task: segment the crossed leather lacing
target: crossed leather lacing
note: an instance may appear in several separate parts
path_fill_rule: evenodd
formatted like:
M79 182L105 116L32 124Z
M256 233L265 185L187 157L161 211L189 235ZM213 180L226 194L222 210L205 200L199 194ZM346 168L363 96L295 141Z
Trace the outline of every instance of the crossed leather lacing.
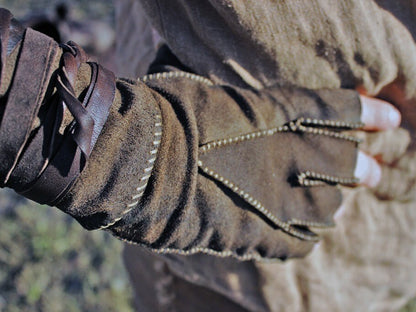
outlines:
M80 65L88 60L84 51L71 41L66 44L61 44L61 48L65 51L62 57L63 65L60 69L58 75L56 88L60 99L62 99L65 105L69 110L74 118L75 124L72 135L73 140L75 141L83 153L84 157L89 158L92 150L92 140L94 125L94 120L86 108L85 108L90 98L92 90L94 89L97 72L97 63L91 63L92 67L92 77L89 89L82 103L77 98L74 88L75 81Z
M3 117L2 122L4 145L9 151L9 160L2 174L1 185L13 187L21 194L40 203L54 205L61 199L85 167L108 115L115 93L115 78L113 73L92 62L88 62L91 69L91 81L83 95L82 103L78 98L75 89L75 84L81 64L87 63L87 55L74 41L59 46L63 50L60 66L56 73L56 77L50 80L56 92L46 100L41 97L33 96L42 93L32 88L23 93L28 97L28 112L21 111L25 117L22 125L19 129L19 139L7 139L6 127L12 129L17 126L15 118L16 113L22 110L24 106L18 105L18 101L10 101L7 105L8 109ZM31 44L44 44L54 50L58 50L58 45L45 36L28 29L23 42L20 55L26 56L23 60L19 59L18 66L22 69L27 69L31 64ZM20 162L29 156L42 157L40 164L43 164L35 176L34 180L23 185L10 182L11 177L23 174ZM9 17L8 22L0 24L2 50L0 56L1 64L0 71L4 72L5 57L10 19L9 13L1 11L0 15L5 13ZM40 105L47 107L45 120L35 132L32 128ZM75 119L66 127L63 137L59 131L63 121L65 106ZM14 76L14 81L23 81L24 74L22 70ZM49 77L45 82L43 77L34 77L42 82L42 88L50 84ZM16 83L12 88L15 95L22 91ZM39 154L36 150L40 144L46 153ZM33 170L29 165L23 170ZM26 40L34 43L25 45ZM35 65L38 72L41 65Z
M91 80L82 102L77 97L74 86L80 66L87 61L87 56L83 50L73 42L61 45L64 52L62 56L62 63L58 72L56 81L57 105L62 108L62 102L68 108L74 118L73 122L66 129L63 141L50 162L34 184L28 189L20 193L27 197L46 204L55 205L63 196L84 169L103 126L108 116L110 107L115 96L115 79L114 74L95 63L88 63L91 68ZM60 123L55 123L51 140L52 144L59 132Z
M72 42L60 45L47 36L29 28L25 29L13 19L11 13L4 9L0 9L0 86L5 93L1 96L0 119L0 187L11 187L24 196L43 204L56 205L63 199L85 168L110 112L116 90L115 76L112 72L93 62L87 62L87 55L79 46ZM85 70L90 76L90 80L78 97L74 86L82 64L87 64L91 71ZM13 50L17 55L11 79L5 80L7 58ZM66 107L74 120L67 125L65 115ZM60 58L59 68L55 68L57 59ZM19 51L14 50L18 45Z

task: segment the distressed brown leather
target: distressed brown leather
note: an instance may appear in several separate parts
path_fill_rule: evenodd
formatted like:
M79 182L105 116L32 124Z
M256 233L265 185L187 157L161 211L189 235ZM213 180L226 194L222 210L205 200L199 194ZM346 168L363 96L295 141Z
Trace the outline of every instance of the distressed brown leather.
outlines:
M8 101L4 110L0 127L0 144L2 148L0 155L0 171L2 172L1 185L5 186L23 151L25 145L29 138L35 118L38 113L42 99L44 98L49 81L52 75L51 63L56 56L58 48L57 44L43 37L38 33L30 29L27 29L19 57L19 63L17 64L12 83L7 94ZM39 55L39 60L37 64L33 65L33 57ZM28 92L22 92L23 85ZM28 75L29 67L33 76Z
M3 111L0 129L0 144L2 148L0 158L1 185L12 187L27 197L42 203L52 204L62 196L84 168L108 115L109 107L113 102L115 90L115 79L113 73L91 62L91 80L88 87L82 95L83 103L78 100L74 89L79 67L88 60L86 54L73 43L63 46L65 50L59 70L55 73L55 63L60 51L58 44L49 38L31 29L27 29L19 52L18 61L13 74L12 82L5 95L7 102ZM2 69L6 64L6 52L9 45L9 32L13 29L11 13L2 9L0 13L4 18L0 26L2 35ZM63 105L68 108L74 119L73 124L68 124L66 133L60 134L59 129L63 121ZM34 128L37 116L41 117L46 114L46 120L42 120L40 128Z
M12 17L12 15L9 11L5 10L1 10L0 13L0 34L1 38L0 61L0 69L1 73L5 72L4 68L5 66L7 50L7 46L9 41L9 28ZM4 81L3 77L1 75L0 77L0 81Z
M112 95L111 74L92 65L83 66L84 57L71 45L56 53L48 68L40 61L39 69L27 74L27 79L42 82L36 90L20 88L22 98L44 90L33 105L39 112L22 124L23 130L13 123L8 127L11 132L31 133L31 141L24 136L30 158L20 156L7 185L40 202L52 203L73 216L88 229L104 228L123 239L146 246L158 252L173 252L185 254L205 253L226 257L232 256L242 260L299 257L308 252L318 238L312 228L333 226L332 216L342 200L337 185L357 183L353 173L358 142L343 131L360 127L360 103L356 92L345 90L311 90L289 86L271 86L262 90L244 89L229 85L216 85L207 79L182 70L183 66L170 54L162 54L153 67L171 71L147 76L140 81L118 80L114 100L105 123L105 113ZM56 47L52 41L28 29L21 45L16 67L28 67L23 57L29 48L35 59L44 59L46 43ZM7 101L11 114L19 114L18 103ZM34 180L22 182L26 176L32 176L36 175ZM39 38L42 44L30 42L31 38ZM62 112L61 101L70 109ZM39 172L32 164L43 164ZM41 80L47 71L49 79ZM62 60L61 64L55 62L57 56ZM0 172L8 173L9 166ZM13 81L11 89L18 88Z
M415 123L415 34L415 2L411 0L392 0L362 1L350 0L334 1L316 0L272 1L212 0L199 2L189 1L139 0L150 9L149 20L158 28L178 57L196 72L227 83L240 84L269 85L279 81L309 88L349 86L358 87L375 96L383 88L382 96L400 107L402 113L404 127ZM314 251L305 258L277 263L249 263L198 255L190 257L166 255L162 257L152 256L150 260L168 262L170 273L194 284L205 287L253 311L397 311L416 295L414 265L416 256L414 228L416 217L414 206L416 157L414 153L405 153L410 135L402 129L388 133L371 133L371 146L364 145L366 152L383 160L382 165L387 172L377 190L359 188L347 190L347 199L337 217L337 226L332 230L322 233L323 239ZM202 303L211 299L197 290L176 296L192 304L186 297L199 295ZM141 249L134 246L128 246L125 258L140 259ZM132 12L129 17L124 16L121 24L126 30L125 21L140 16ZM173 309L180 304L173 297L168 308ZM169 304L161 301L149 311ZM149 281L147 289L161 280ZM414 146L415 136L413 131L411 138ZM119 4L131 2L119 0ZM149 295L147 291L137 295Z
M55 155L48 155L49 163L34 183L24 190L21 185L17 187L21 194L38 202L54 205L67 190L83 170L88 160L108 115L109 108L114 98L115 90L115 81L113 73L94 63L90 63L91 69L91 82L87 90L82 103L76 97L74 87L78 69L82 62L86 62L86 57L81 49L71 42L70 44L64 47L67 51L63 54L63 64L58 75L57 91L58 95L55 101L55 105L62 105L59 101L63 101L74 117L74 125L71 125ZM53 130L53 135L57 135L60 123L55 123Z
M288 132L277 133L269 137L262 137L227 145L202 153L203 148L218 140L237 138L255 133L260 129L271 129L277 125L283 125L302 116L338 120L342 117L351 122L358 122L359 102L354 91L311 91L288 88L270 88L260 92L224 87L215 87L185 78L162 78L149 81L148 85L170 100L176 112L170 115L181 116L181 127L167 128L170 124L164 123L164 131L167 142L162 143L155 169L162 175L158 181L156 175L153 185L148 186L152 192L137 213L147 218L145 222L139 217L129 225L123 220L113 227L117 235L124 236L126 232L133 241L143 240L150 248L167 248L171 253L178 249L186 249L188 253L203 252L225 256L232 255L241 259L299 256L312 246L285 233L313 241L316 237L307 229L307 224L319 227L332 226L332 216L341 199L336 187L330 185L314 187L301 187L291 180L292 176L308 170L344 177L351 177L355 161L354 143L325 136ZM251 196L270 211L272 216L256 207L248 202ZM186 139L190 142L187 150L176 152L178 142ZM196 154L199 150L200 165L188 155ZM237 192L223 181L228 180L240 188ZM173 206L168 202L175 198L180 198L178 192L182 198ZM152 220L154 210L160 210L156 220ZM278 227L274 217L284 220ZM206 163L210 170L204 171ZM354 109L344 109L350 105ZM176 181L175 187L171 181Z

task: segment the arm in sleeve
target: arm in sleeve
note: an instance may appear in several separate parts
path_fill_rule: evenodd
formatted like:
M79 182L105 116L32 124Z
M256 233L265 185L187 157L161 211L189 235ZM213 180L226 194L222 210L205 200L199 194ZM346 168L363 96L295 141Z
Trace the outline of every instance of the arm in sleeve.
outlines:
M360 126L360 103L356 92L345 90L311 90L277 86L258 91L215 85L206 78L182 71L151 74L137 81L113 79L112 73L93 63L85 62L85 55L74 43L60 47L48 38L28 29L18 46L7 54L3 67L10 78L3 79L1 87L6 89L2 99L2 122L0 126L0 154L5 160L0 167L0 178L3 185L39 202L55 206L74 217L87 229L105 229L121 239L141 245L161 253L195 254L200 252L225 257L232 256L242 260L281 259L306 255L318 238L312 228L333 226L332 217L341 200L338 184L350 185L357 182L353 175L358 141L343 132ZM31 55L30 64L24 58L29 50Z

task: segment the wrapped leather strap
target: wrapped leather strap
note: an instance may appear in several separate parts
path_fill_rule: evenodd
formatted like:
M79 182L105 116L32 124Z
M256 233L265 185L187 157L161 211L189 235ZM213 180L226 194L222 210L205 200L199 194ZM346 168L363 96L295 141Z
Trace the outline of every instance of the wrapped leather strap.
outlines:
M84 61L85 55L81 48L72 43L63 47L66 51L63 56L63 65L59 72L57 82L57 93L76 120L67 129L63 141L55 154L37 180L28 188L18 192L26 197L41 203L55 205L83 170L106 120L115 95L115 78L114 74L95 63L89 63L92 70L91 83L82 103L76 98L74 87L75 80L79 64ZM62 105L58 100L55 105Z
M33 125L33 121L37 115L50 78L52 74L51 61L58 52L59 45L46 36L39 33L31 29L27 29L21 50L13 81L8 94L7 104L5 108L0 126L0 144L1 148L0 159L0 170L1 174L0 186L6 186L11 173L16 165L30 134ZM34 65L34 59L37 61Z
M5 65L7 49L7 44L8 46L10 28L9 28L12 17L12 15L9 11L4 9L0 9L0 40L1 44L0 51L0 74L1 72L0 80L0 84L3 80L4 71L3 69Z

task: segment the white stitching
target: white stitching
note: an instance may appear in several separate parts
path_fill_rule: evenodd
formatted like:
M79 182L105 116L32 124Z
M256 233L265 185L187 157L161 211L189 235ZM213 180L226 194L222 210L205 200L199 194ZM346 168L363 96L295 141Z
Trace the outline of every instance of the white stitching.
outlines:
M143 176L140 180L141 181L145 181L149 179L151 175L145 175L147 176Z
M204 153L214 148L227 146L228 145L246 141L254 139L273 135L279 132L285 132L290 130L288 126L284 124L284 126L277 127L269 129L256 131L251 133L240 135L234 137L222 139L210 142L200 146L200 153Z
M305 226L319 228L323 228L327 229L329 227L328 224L316 222L310 221L301 220L297 219L292 219L287 223L291 225Z
M351 123L340 121L311 119L303 117L290 122L286 125L257 131L236 136L217 140L206 143L200 146L200 152L202 154L212 149L250 140L274 135L275 134L281 132L289 132L287 131L296 132L305 132L313 134L317 134L342 139L356 143L362 143L361 139L341 133L330 131L326 129L309 127L304 125L311 125L329 127L333 127L355 129L362 127L364 123Z
M131 208L137 205L138 203L138 201L136 201L132 203L127 205L127 207ZM132 199L136 199L136 195L132 197ZM124 212L123 213L124 215Z
M355 129L362 128L365 124L361 122L347 122L336 120L325 120L317 119L305 118L301 118L302 122L302 124L306 125L310 125L326 127L344 128L351 129Z
M202 171L216 180L222 183L231 190L242 198L265 217L274 224L285 232L290 234L301 239L311 241L316 241L320 239L316 236L306 235L292 227L290 222L285 222L279 219L266 208L257 200L247 192L241 189L239 186L215 172L211 169L205 166L201 160L199 160L198 165Z
M319 173L312 171L301 172L298 176L298 181L300 185L309 187L312 186L323 186L329 184L333 184L354 185L359 183L359 179L354 177L348 178L337 177Z
M295 132L299 131L314 134L323 135L349 141L356 143L361 143L362 141L361 139L342 133L331 131L323 128L309 127L307 126L332 127L337 128L357 129L362 127L365 125L362 123L350 123L341 121L327 120L322 120L306 118L303 117L289 123L289 126L292 131Z
M136 199L140 198L144 193L144 191L142 192L137 194L133 196L132 197L133 200Z
M120 218L116 218L115 220L108 224L104 225L97 229L102 229L100 230L106 229L110 227L122 219L122 217L118 217Z
M144 193L144 189L146 188L148 180L151 176L149 173L153 170L153 165L156 159L153 155L157 154L159 143L160 145L160 140L154 140L153 145L154 149L150 151L151 158L146 161L151 165L143 170L145 175L140 178L140 182L144 182L144 184L137 187L136 190L138 193L134 194L131 198L131 203L127 204L127 209L122 212L122 216L109 223L98 228L99 229L106 229L110 227L119 221L138 204L140 199ZM162 136L162 129L161 116L156 114L155 118L159 121L155 123L155 128L154 138Z
M142 185L136 188L136 191L140 191L144 189L147 185L145 184L143 185Z
M231 251L216 251L208 248L198 247L192 248L188 250L184 250L172 248L162 248L158 249L152 248L144 244L133 241L119 236L119 234L113 231L111 232L115 237L124 242L140 246L149 250L155 253L162 254L174 254L186 256L193 255L198 253L202 253L223 258L232 257L238 260L242 261L246 261L253 260L265 262L279 262L283 261L277 258L273 258L263 257L255 253L249 253L241 256Z
M145 82L152 80L162 79L175 78L186 78L197 81L212 86L215 84L212 81L205 77L190 73L179 71L175 71L173 72L166 72L162 73L150 74L140 78L138 78L138 81Z

